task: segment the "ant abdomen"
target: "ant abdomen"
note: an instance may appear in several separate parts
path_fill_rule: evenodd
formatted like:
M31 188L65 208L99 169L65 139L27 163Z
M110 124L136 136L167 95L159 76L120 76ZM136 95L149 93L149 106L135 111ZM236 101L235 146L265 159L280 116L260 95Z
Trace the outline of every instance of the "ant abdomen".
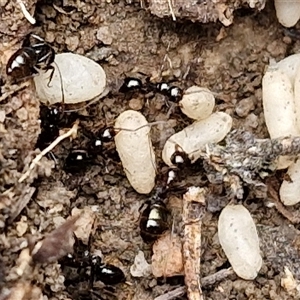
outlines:
M140 219L140 234L144 242L149 243L153 242L160 237L163 233L169 229L169 216L170 214L165 204L160 200L148 203L147 206L142 213Z

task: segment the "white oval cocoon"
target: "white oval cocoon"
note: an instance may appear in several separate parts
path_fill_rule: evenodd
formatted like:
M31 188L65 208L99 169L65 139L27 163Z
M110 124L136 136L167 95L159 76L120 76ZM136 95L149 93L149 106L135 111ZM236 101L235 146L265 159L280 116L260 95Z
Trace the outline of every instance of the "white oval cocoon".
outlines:
M300 54L298 53L299 54L294 54L287 57L283 59L276 64L274 65L276 66L284 72L289 78L293 88L294 86L294 85L296 74L300 66Z
M269 67L263 78L262 85L262 91L263 105L265 120L271 139L288 136L300 136L297 126L296 115L296 109L292 84L286 73L276 66L274 67ZM282 169L288 167L292 162L292 158L280 157L277 164L277 169Z
M131 185L138 193L147 194L151 192L155 184L156 169L155 162L155 157L150 137L150 126L146 126L140 129L137 129L144 125L147 125L148 123L144 116L139 112L131 110L127 110L119 115L115 123L115 129L129 129L134 131L121 130L115 137L116 148L120 157L125 173Z
M297 136L298 132L296 124L296 117L294 97L293 92L292 85L288 77L285 72L281 70L276 67L268 69L263 78L262 85L262 91L264 114L267 127L271 138L285 137L290 135Z
M297 69L299 70L297 70L294 82L294 99L295 103L296 117L297 128L300 133L300 68Z
M176 150L177 145L181 147L183 151L187 153L192 161L198 159L200 156L200 151L204 149L206 144L211 143L217 143L224 139L224 138L230 130L232 126L232 118L228 114L221 112L216 112L205 119L195 122L187 127L181 131L173 135L169 138L164 146L162 153L162 157L164 161L167 165L172 166L171 158L173 154Z
M287 27L291 27L295 25L298 21L300 18L300 1L298 0L274 0L276 13L278 20L283 26Z
M45 72L41 71L39 75L34 78L37 94L41 102L51 105L62 101L61 80L57 67L59 68L62 77L64 96L64 100L66 104L74 104L90 100L98 96L104 91L106 84L106 75L102 67L92 60L81 55L70 53L62 53L55 56L55 64L52 65L55 67L54 75L48 87L51 70Z
M291 180L285 180L283 181L279 192L282 203L287 206L294 205L300 202L300 161L299 158L297 162L292 164L288 169L287 173L289 176Z
M262 265L262 258L260 254L259 240L255 224L248 210L243 205L228 205L221 212L218 222L218 235L220 243L233 269L239 277L247 280L251 280L255 278Z
M201 120L206 118L212 114L213 109L215 105L215 98L209 89L196 86L192 86L186 90L181 101L179 103L182 112L190 118L197 120Z

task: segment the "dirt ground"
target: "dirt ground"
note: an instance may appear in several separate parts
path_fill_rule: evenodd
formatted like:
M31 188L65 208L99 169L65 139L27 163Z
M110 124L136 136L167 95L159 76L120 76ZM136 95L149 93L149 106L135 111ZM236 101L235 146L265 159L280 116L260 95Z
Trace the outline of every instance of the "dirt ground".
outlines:
M114 152L114 145L109 145L104 154L100 153L83 171L73 174L63 170L64 161L71 149L86 149L91 135L105 125L111 125L119 113L129 108L142 111L149 122L171 120L169 127L159 126L153 128L152 139L159 159L165 138L192 122L177 109L170 113L165 105L165 97L158 94L148 99L138 93L131 98L116 93L126 75L145 79L144 73L154 82L175 80L175 84L184 89L195 84L208 88L217 95L215 111L224 111L233 117L233 128L241 127L261 138L268 137L262 109L261 88L262 77L270 59L279 60L293 53L299 53L300 45L297 34L291 35L277 23L273 3L268 3L263 11L248 8L247 4L233 12L233 23L227 27L219 22L203 24L179 19L175 22L168 18L159 18L140 6L141 1L37 1L28 1L29 10L36 8L35 16L37 23L33 26L24 18L16 2L2 0L0 8L1 19L0 30L0 61L1 75L0 112L1 160L0 237L1 254L0 275L1 299L98 299L93 292L84 297L78 295L85 287L81 285L72 290L65 287L63 273L57 261L32 267L30 271L18 272L23 258L19 258L21 250L26 248L29 241L36 241L62 224L71 214L73 208L90 208L95 212L96 224L91 247L93 251L101 251L105 261L120 267L125 273L127 283L119 283L113 290L99 289L102 299L152 299L184 284L182 278L157 279L150 275L139 278L131 277L130 270L138 251L144 251L147 262L151 262L151 247L142 241L139 231L139 208L150 196L137 194L131 187ZM43 158L36 169L22 182L17 181L28 169L31 160L40 152L34 146L40 133L39 112L40 105L30 80L13 85L5 74L5 66L12 53L21 46L23 39L31 31L41 36L55 49L56 53L71 52L84 55L100 63L106 72L111 94L76 114L80 120L78 136L72 141L66 139L53 150L53 156ZM263 266L255 280L247 281L240 279L234 274L212 284L203 286L204 299L257 299L300 299L300 292L285 289L280 285L284 274L284 267L288 267L296 279L300 281L299 237L297 212L298 206L286 209L277 204L269 205L275 201L271 196L263 201L253 197L253 191L249 190L243 202L252 215L259 231L263 261ZM183 170L176 187L195 185L206 186L216 198L211 197L202 227L201 277L205 277L230 266L222 250L217 237L217 222L221 209L232 200L226 198L224 188L207 183L203 170ZM283 173L273 175L274 188L278 189ZM181 189L170 190L169 196L183 197ZM73 125L66 122L64 127L69 128ZM187 299L184 294L177 299ZM164 166L160 162L159 171ZM45 298L40 298L41 290Z

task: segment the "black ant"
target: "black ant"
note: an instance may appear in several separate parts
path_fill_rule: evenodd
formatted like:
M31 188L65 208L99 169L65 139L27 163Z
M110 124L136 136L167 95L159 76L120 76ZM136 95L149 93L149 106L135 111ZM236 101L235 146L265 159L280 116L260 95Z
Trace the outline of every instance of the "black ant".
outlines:
M143 84L141 80L137 78L131 77L126 77L124 80L124 82L120 88L118 92L125 93L132 91L141 91L143 88Z
M161 82L156 85L156 91L168 97L170 101L174 102L176 103L182 99L183 94L183 90L180 88L176 86L170 85L169 83L165 82Z
M65 274L65 284L68 290L74 288L78 287L81 282L86 281L89 283L89 290L93 289L94 285L94 282L99 281L106 285L115 285L125 281L125 276L122 270L115 266L110 264L103 263L100 257L91 253L89 249L90 248L91 238L89 240L88 245L86 245L75 236L74 254L69 254L63 258L59 261ZM82 293L87 292L85 291L81 291Z
M53 65L55 56L55 52L53 48L49 45L40 37L34 34L30 34L26 45L18 50L12 55L8 61L6 68L6 72L8 76L11 76L14 80L18 81L32 76L42 70L46 71L51 70L51 72L48 85L49 85L52 79L55 70Z
M175 150L170 159L171 163L177 168L188 167L192 164L191 160L188 155L179 145L175 145Z
M105 127L101 129L97 133L92 136L86 132L86 135L90 136L91 141L89 143L87 149L74 149L70 151L65 161L64 168L67 171L73 173L77 173L85 170L87 166L95 160L98 154L103 155L103 145L112 141L114 137L119 131L111 127Z
M169 169L166 173L161 175L162 186L156 188L155 194L151 199L147 201L141 206L140 210L143 210L140 217L140 221L139 225L140 229L140 234L144 242L149 243L153 242L160 237L163 233L169 229L170 219L170 213L166 206L164 202L165 195L169 188L171 184L176 177L176 169Z
M109 127L104 127L99 130L91 139L92 140L89 146L90 152L96 155L101 152L102 152L103 148L103 145L107 143L112 142L115 135L120 131L111 126L107 126Z
M157 198L153 198L153 199L146 201L142 207L146 204L146 208L143 211L140 218L140 234L142 238L145 243L149 243L153 242L158 238L166 231L169 229L169 212L165 204L161 199Z
M156 92L161 94L167 96L170 101L174 102L178 102L182 98L183 94L183 90L180 88L176 86L174 86L167 82L162 82L155 84L150 82L149 78L147 78L145 84L138 78L130 77L126 77L123 84L119 90L119 92L124 93L138 91L146 93L149 92Z
M81 171L84 171L88 165L89 164L91 163L92 159L93 158L89 155L88 151L80 149L74 149L69 152L64 164L64 169L69 172L73 173L77 173Z
M178 176L184 168L191 168L192 163L187 153L178 145L176 145L175 150L171 158L171 161L174 166L173 168L169 168L167 173L161 175L162 178L159 181L161 182L161 186L157 188L154 196L149 200L141 206L140 210L144 209L141 214L140 221L140 234L145 243L151 243L160 237L163 233L169 229L169 217L170 213L166 206L164 200L166 192L168 191L173 182ZM179 186L179 191L186 191L186 186L182 187Z
M50 70L51 72L49 78L48 87L52 80L55 70L54 65L55 53L54 49L39 36L31 33L24 42L24 46L15 52L8 61L6 68L7 75L13 78L13 80L17 81L32 77L37 74L42 70L46 72ZM48 106L41 106L40 116L41 120L41 133L37 143L37 147L43 149L59 135L59 122L63 119L64 113L64 100L63 85L61 81L62 99L62 103L58 106L46 107ZM59 68L57 68L59 73L61 78Z

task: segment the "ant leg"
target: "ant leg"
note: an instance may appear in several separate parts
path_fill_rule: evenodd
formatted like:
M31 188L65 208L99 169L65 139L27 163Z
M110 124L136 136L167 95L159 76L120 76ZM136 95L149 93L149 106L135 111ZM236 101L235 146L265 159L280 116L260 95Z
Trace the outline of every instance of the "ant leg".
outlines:
M31 33L30 36L31 36L35 39L41 42L43 43L41 44L45 44L45 40L39 36L35 34Z
M49 80L47 86L50 87L50 84L53 78L54 73L55 69L55 67L51 65L46 68L46 72L50 70L51 70L50 77L49 75Z

